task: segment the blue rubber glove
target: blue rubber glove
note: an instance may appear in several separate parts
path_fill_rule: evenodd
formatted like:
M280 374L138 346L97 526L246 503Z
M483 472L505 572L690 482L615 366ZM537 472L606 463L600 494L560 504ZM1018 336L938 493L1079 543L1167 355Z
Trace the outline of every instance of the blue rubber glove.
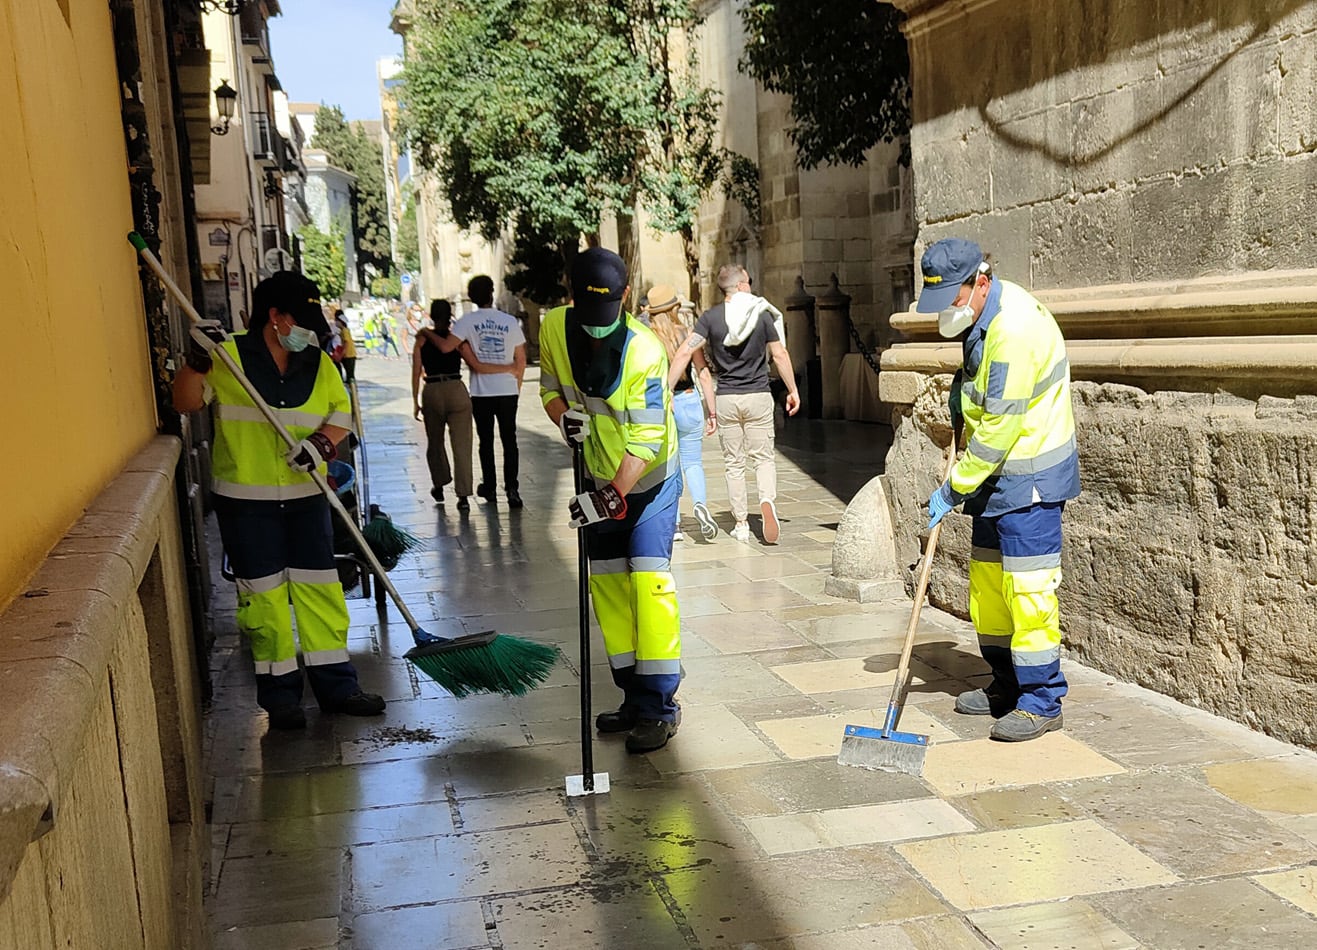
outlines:
M929 515L928 530L932 530L945 516L955 508L958 503L954 500L950 486L944 482L930 497L928 504Z

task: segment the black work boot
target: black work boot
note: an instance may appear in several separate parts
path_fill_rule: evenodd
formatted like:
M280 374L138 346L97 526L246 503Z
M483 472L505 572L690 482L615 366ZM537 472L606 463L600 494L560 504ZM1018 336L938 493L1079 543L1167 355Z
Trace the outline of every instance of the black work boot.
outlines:
M325 712L336 713L342 713L353 716L373 716L385 713L386 704L381 696L358 689L345 699L327 708L322 707Z
M475 492L477 496L485 500L489 505L497 505L497 498L493 487L482 483L476 487Z
M650 719L642 719L637 722L628 735L626 741L626 750L631 753L646 753L660 749L666 745L668 741L677 731L677 723Z
M958 695L955 704L955 712L966 715L989 715L999 719L1011 712L1015 707L1019 697L1019 692L1001 686L995 679L988 687L964 692Z
M303 708L298 705L290 705L281 707L268 711L269 728L275 730L297 730L305 728L307 720Z
M515 489L507 491L507 501L510 509L520 509L524 507L524 503L518 491Z
M631 731L637 723L638 717L634 711L623 704L617 710L599 713L596 717L595 722L596 728L600 733L611 734Z

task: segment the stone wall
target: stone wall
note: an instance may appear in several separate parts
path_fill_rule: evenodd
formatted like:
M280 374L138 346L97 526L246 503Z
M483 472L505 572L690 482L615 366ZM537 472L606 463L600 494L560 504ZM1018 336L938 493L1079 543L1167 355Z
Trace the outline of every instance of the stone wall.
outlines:
M6 700L0 725L0 946L36 950L91 947L174 949L208 947L202 904L202 866L207 838L201 795L199 708L173 478L180 451L178 440L160 436L126 466L40 565L23 592L0 616L0 681Z
M1064 641L1069 655L1122 677L1293 742L1317 747L1317 551L1312 544L1317 521L1317 397L1243 399L1223 393L1148 392L1127 384L1074 383L1077 432L1082 462L1083 495L1067 506L1061 599ZM945 406L948 375L925 376L912 404L900 408L886 470L889 482L906 490L893 492L900 564L912 564L918 557L916 538L924 516L918 507L936 485L950 425ZM957 514L947 520L930 591L931 603L966 616L970 518Z
M1027 286L1050 287L1167 280L1261 269L1311 268L1317 217L1309 212L1317 159L1312 90L1317 79L1317 5L1308 0L1203 3L1199 0L1104 0L1081 4L1048 1L899 3L926 9L910 19L915 119L912 147L920 247L950 235L974 238L996 256L1002 271ZM946 50L969 50L970 69L946 69Z

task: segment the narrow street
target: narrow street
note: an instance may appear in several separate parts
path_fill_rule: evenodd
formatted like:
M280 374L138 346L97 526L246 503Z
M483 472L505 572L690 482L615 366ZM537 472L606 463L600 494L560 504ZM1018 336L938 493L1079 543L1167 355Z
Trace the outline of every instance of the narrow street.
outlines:
M349 643L364 686L390 703L383 718L319 717L309 696L306 733L270 733L255 703L250 659L235 633L233 585L219 582L216 599L215 698L205 724L213 838L206 893L216 950L491 948L937 948L1291 948L1317 946L1317 756L1069 662L1064 730L1018 746L988 741L991 719L955 715L954 695L986 680L969 624L935 609L924 610L902 729L933 737L923 777L863 771L834 762L845 723L880 725L910 607L908 600L862 606L823 595L833 536L847 500L882 464L886 429L854 423L793 420L779 442L781 545L733 542L716 439L704 442L711 506L725 533L704 543L684 504L686 536L673 553L684 628L683 726L667 748L647 756L627 756L620 737L596 737L595 766L611 775L610 794L567 800L563 777L580 771L575 535L565 522L571 479L568 452L540 409L533 366L520 405L523 511L475 500L468 514L431 503L422 426L411 418L408 362L367 357L359 366L372 500L425 542L390 575L430 632L452 635L491 629L561 645L564 657L545 686L521 699L479 696L458 701L415 674L402 658L411 638L394 607L381 619L373 600L348 598L354 622ZM599 643L592 670L595 712L617 704Z

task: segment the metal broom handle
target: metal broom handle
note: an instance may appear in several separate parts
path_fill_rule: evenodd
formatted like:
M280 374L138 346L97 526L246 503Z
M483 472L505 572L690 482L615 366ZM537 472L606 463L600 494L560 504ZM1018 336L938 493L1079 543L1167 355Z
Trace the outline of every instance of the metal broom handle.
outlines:
M312 469L309 474L346 526L379 580L383 584L412 630L420 628L352 517L318 469ZM223 346L216 345L213 350L234 376L263 415L291 450L300 444L285 427L244 374L233 358ZM159 260L144 244L133 241L133 237L141 238L134 233L130 238L142 258L177 300L192 323L197 324L204 322L187 297L163 267Z

